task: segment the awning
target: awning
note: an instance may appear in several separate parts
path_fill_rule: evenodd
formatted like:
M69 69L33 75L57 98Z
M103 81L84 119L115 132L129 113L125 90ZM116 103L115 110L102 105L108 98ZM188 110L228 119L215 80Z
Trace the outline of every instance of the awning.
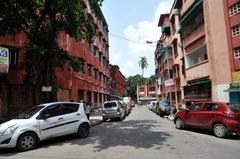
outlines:
M193 83L187 84L187 86L191 86L195 85L204 84L211 83L211 81L209 80L204 80L202 81L195 82Z
M223 91L226 92L240 92L240 88L230 88L228 89Z
M177 31L177 33L180 33L185 26L187 21L191 18L188 18L196 11L203 2L203 0L199 0L199 1L195 3L187 13L181 20L180 23L180 27Z

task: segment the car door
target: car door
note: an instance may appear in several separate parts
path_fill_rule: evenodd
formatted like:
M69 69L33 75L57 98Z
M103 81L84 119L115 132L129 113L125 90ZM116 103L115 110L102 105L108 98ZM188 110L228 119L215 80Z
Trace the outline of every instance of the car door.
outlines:
M71 134L77 132L79 124L79 120L81 119L81 115L85 115L84 114L80 114L79 109L79 104L75 103L63 103L62 106L62 112L64 120L65 128L65 134Z
M39 127L40 131L41 139L44 139L59 136L63 135L65 131L64 126L64 119L61 110L61 104L53 104L43 109L40 113L41 116L45 115L44 114L48 116L46 119L40 118L39 123Z
M210 126L216 114L216 112L218 108L219 104L215 103L205 103L203 106L203 108L201 112L199 114L199 122L202 128L207 129L209 128L209 124Z
M185 123L187 126L194 127L198 127L199 125L199 113L201 109L202 103L199 103L195 104L189 107L187 111L185 111L185 116L184 114L185 119Z

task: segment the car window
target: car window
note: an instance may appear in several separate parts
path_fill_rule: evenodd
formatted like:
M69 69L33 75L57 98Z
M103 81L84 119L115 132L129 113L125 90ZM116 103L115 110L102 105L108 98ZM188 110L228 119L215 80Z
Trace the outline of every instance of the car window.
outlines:
M62 114L67 114L77 112L79 108L79 104L72 104L68 103L70 104L67 103L66 104L62 104Z
M116 107L117 106L116 102L110 102L108 103L104 103L104 108L109 108Z
M240 104L227 104L228 108L232 111L236 112L240 112Z
M219 105L215 103L206 103L204 107L204 111L213 111L218 109Z
M189 107L189 111L194 112L201 110L200 109L200 104L196 104L194 105Z
M20 114L15 118L17 119L29 119L30 118L46 106L42 105L41 105L39 106L33 107L29 110Z
M51 118L52 117L53 117L61 115L61 105L57 104L49 106L42 111L43 114L49 114Z

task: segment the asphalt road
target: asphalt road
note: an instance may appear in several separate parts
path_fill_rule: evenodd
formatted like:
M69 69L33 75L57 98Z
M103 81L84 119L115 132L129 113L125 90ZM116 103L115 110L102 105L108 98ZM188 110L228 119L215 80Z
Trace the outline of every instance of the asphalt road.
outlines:
M31 151L19 153L14 150L4 149L0 150L0 158L29 159L106 159L173 159L239 159L240 157L240 137L233 137L226 139L220 139L215 137L210 133L206 133L202 131L190 130L179 130L175 129L173 123L165 118L161 118L151 112L145 107L140 108L136 107L128 117L123 122L111 121L92 127L90 137L83 139L79 139L72 136L64 137L43 142L39 148Z

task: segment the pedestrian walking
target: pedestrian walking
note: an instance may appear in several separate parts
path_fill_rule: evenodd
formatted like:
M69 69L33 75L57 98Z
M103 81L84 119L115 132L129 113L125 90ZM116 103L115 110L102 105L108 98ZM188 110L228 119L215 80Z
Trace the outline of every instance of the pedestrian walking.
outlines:
M91 106L89 102L86 103L86 108L85 112L87 116L88 119L88 121L91 113Z

